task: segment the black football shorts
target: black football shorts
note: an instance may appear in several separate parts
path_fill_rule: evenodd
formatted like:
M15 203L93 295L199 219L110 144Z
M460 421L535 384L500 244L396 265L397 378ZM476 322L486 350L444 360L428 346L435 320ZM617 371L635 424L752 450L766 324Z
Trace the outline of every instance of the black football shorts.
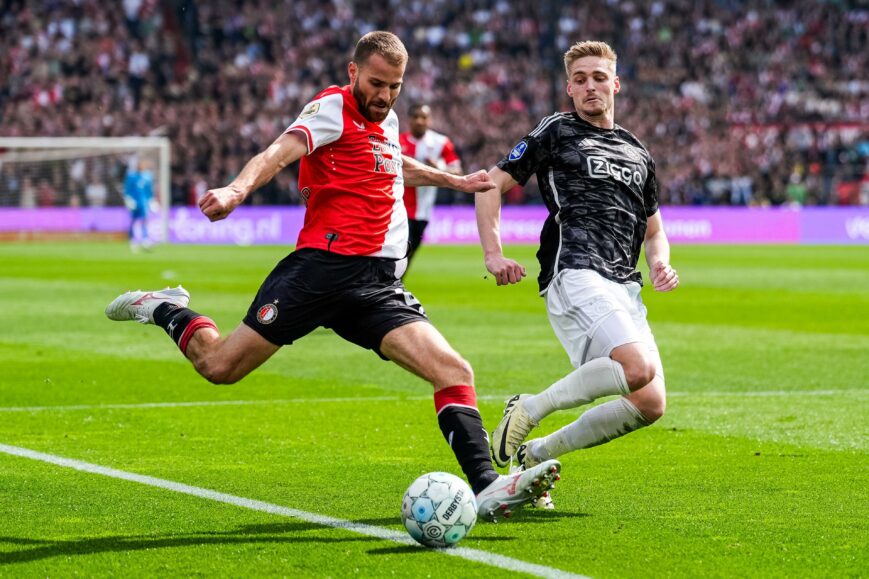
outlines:
M280 262L263 282L244 319L244 323L274 345L288 345L319 327L330 328L345 340L374 351L386 360L379 349L383 337L391 330L409 323L428 320L420 303L395 277L396 261L387 259L359 256L346 256L315 249L302 249L292 253Z

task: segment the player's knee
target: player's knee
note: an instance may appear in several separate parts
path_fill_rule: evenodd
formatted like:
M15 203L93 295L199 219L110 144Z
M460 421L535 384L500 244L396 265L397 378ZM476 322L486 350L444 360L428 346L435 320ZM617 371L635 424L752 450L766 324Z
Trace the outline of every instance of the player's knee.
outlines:
M635 391L647 385L655 378L656 368L652 360L646 356L636 356L626 363L622 361L622 364L626 380L631 391Z
M458 374L457 383L468 385L474 385L474 374L473 369L469 362L460 356L456 355L454 363L454 372Z
M474 375L473 370L469 362L456 353L441 361L431 378L432 384L437 388L442 388L457 385L468 385L472 386L474 383Z
M656 395L645 398L638 407L638 409L645 419L651 423L655 422L663 416L666 410L666 398L662 395Z

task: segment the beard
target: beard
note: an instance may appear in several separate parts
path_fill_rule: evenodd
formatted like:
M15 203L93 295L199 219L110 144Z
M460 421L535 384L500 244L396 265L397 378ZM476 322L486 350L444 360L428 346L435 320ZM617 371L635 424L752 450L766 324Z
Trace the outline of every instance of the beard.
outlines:
M361 113L368 121L375 123L379 123L385 120L392 107L392 103L380 100L376 100L366 101L365 96L358 87L358 84L354 84L351 90ZM372 105L379 105L385 107L385 109L377 109Z
M585 102L581 103L579 108L583 113L592 117L605 116L607 112L608 108L607 104L602 97L597 100L590 102Z

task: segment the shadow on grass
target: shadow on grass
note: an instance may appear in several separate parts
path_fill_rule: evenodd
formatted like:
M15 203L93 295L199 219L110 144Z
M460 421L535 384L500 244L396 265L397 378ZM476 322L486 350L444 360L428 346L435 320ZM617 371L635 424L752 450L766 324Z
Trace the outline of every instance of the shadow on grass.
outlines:
M370 555L415 554L423 554L440 551L445 549L435 549L427 548L417 544L411 545L402 545L391 547L386 547L371 549L366 552ZM474 541L497 542L515 541L515 537L474 537ZM459 543L460 548L466 545ZM446 550L453 549L448 547Z
M557 510L548 510L532 508L525 508L517 511L508 521L503 521L497 524L509 524L514 521L536 524L548 522L563 519L569 519L590 517L590 514ZM397 526L398 531L402 529L400 516L390 517L360 519L353 522L357 523L382 527ZM492 524L478 519L477 524L489 525Z
M591 515L587 513L571 512L566 511L538 509L524 509L515 517L511 519L529 523L543 523L563 519L574 519L590 517Z
M22 537L0 536L0 545L7 544L23 547L17 550L0 553L0 566L36 561L61 556L72 556L111 552L125 552L141 550L192 546L271 543L299 543L306 542L319 543L374 542L383 540L375 537L360 536L342 537L303 537L299 533L327 530L323 525L305 522L244 525L229 531L209 531L198 533L163 535L139 535L78 538L70 540L57 540ZM525 509L514 519L526 523L538 524L565 518L586 517L588 514ZM400 545L373 549L367 552L374 555L414 553L425 553L430 550L413 545ZM400 522L399 516L357 520L353 523L382 527L395 525ZM494 542L514 540L514 537L498 536L494 537L474 537L478 541Z
M506 525L505 530L515 521L528 524L536 524L552 522L563 519L585 518L592 515L588 514L553 510L529 509L523 509L507 522L497 523L501 525ZM433 549L423 548L419 545L413 544L371 549L366 552L371 555L409 554L417 553L422 554L433 551ZM514 541L516 536L498 536L482 537L474 535L474 541L490 543ZM395 524L397 518L391 517L390 518L364 519L355 522L372 525L383 526ZM478 521L477 525L483 524L487 526L493 523L483 522Z
M339 537L305 537L298 534L310 531L332 530L327 527L313 523L299 522L294 523L251 525L242 526L234 530L170 535L141 535L82 538L69 540L43 540L20 537L0 536L0 546L4 543L33 547L9 552L0 553L0 566L41 560L61 556L66 557L111 552L125 552L152 549L209 545L253 544L262 543L297 543L308 542L317 543L376 542L382 539L363 536Z

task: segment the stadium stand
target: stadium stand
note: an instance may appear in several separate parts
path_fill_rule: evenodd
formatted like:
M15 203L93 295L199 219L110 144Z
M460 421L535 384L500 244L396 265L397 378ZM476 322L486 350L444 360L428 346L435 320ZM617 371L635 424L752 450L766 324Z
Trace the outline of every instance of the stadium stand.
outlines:
M642 138L657 159L662 203L740 205L820 204L869 205L869 9L860 1L688 0L594 0L578 3L544 0L532 3L506 0L272 1L125 0L121 2L0 0L0 136L169 136L173 145L172 196L174 204L190 204L210 186L222 185L290 123L306 101L326 85L346 82L346 65L354 40L371 29L389 29L406 41L411 58L398 114L414 101L432 102L437 129L451 135L468 170L491 167L542 116L570 105L563 92L562 52L574 41L591 38L609 41L619 53L623 91L617 101L617 121ZM54 205L88 202L89 197L72 193L62 170L34 179L14 177L0 169L0 203ZM291 204L299 201L293 168L251 198L253 204ZM507 194L508 203L533 203L539 200L533 184ZM441 202L469 202L465 197L444 195Z

